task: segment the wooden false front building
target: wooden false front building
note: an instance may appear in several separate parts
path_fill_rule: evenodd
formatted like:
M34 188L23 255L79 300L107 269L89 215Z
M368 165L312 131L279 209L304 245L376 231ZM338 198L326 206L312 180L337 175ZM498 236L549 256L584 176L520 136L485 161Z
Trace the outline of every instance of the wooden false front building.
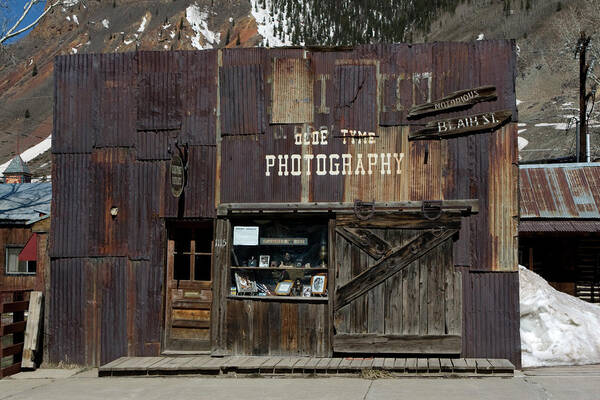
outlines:
M472 43L403 44L362 46L351 49L269 49L265 48L59 56L55 65L55 114L50 285L49 361L97 365L125 355L152 356L171 351L240 355L427 354L470 357L506 358L520 366L517 254L517 167L514 41L481 41Z

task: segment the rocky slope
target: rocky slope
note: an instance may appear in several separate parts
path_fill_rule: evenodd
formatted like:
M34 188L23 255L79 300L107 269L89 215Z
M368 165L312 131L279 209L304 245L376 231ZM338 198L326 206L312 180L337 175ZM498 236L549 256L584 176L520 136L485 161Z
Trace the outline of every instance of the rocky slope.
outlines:
M142 50L200 49L223 47L307 44L352 44L360 42L462 40L513 38L517 40L519 56L517 94L521 127L522 161L528 161L572 156L575 152L574 124L569 124L570 117L577 114L577 63L573 56L578 27L586 28L592 35L600 21L579 19L577 13L589 13L596 0L573 0L565 4L552 0L452 0L434 2L395 0L391 2L378 0L337 2L277 0L65 0L65 5L51 10L28 36L5 49L0 67L0 168L15 154L42 142L52 131L53 60L56 55L93 52L115 52ZM38 177L50 175L50 158L43 143L26 158L43 153L29 162L33 173ZM600 122L592 121L592 144L600 131ZM593 145L593 153L600 156L600 147Z

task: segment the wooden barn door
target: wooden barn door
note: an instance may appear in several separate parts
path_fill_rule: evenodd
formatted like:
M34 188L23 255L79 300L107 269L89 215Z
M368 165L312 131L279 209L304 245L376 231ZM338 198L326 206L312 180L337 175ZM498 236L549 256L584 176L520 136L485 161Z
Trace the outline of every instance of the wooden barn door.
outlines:
M462 287L460 273L454 271L452 255L452 241L460 226L460 221L443 215L436 221L404 216L376 216L364 221L344 216L337 217L335 233L335 265L334 330L333 347L335 352L350 353L428 354L457 354L461 353L462 309Z
M212 287L213 221L197 223L179 223L171 225L168 232L167 267L166 315L165 332L165 349L183 351L206 351L210 349L211 323Z

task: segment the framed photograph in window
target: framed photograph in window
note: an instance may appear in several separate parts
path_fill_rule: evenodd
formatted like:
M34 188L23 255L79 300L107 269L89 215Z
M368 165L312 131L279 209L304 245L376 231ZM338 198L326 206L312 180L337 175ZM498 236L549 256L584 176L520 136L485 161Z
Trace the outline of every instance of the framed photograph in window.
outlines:
M281 296L289 296L294 283L292 280L285 280L278 283L275 289L275 294Z
M235 277L237 293L239 295L248 293L252 294L257 292L257 288L256 281L253 280L247 275L235 272Z
M265 268L269 267L270 260L270 256L268 255L260 255L259 258L259 267Z
M313 295L318 294L322 295L326 293L326 288L327 278L326 274L320 274L312 276L311 281L311 292Z

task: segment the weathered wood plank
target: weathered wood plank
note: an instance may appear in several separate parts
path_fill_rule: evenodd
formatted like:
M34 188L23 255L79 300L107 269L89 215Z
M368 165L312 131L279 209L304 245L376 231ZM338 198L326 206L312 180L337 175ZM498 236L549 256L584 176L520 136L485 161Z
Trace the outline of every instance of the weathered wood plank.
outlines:
M100 367L100 369L105 370L109 370L114 367L128 360L130 358L125 356L116 359Z
M304 373L308 373L311 374L315 373L315 370L318 364L319 364L320 358L314 357L309 357L307 361L304 365L303 367Z
M339 372L346 372L351 370L350 366L351 366L353 359L348 357L344 357L338 365L338 367L337 367Z
M512 110L497 111L472 115L428 122L422 129L409 133L409 140L440 139L457 136L457 135L489 132L498 129L503 125L512 119Z
M406 372L416 372L417 370L417 358L408 358L406 359L405 368Z
M336 232L377 260L386 254L391 250L391 245L367 229L361 228L342 227L336 228Z
M22 343L13 344L13 345L4 346L4 347L0 346L0 358L1 358L21 353L23 350L24 344Z
M343 358L335 357L336 358L331 358L329 364L327 365L327 369L328 373L336 373L341 362L342 362Z
M419 318L418 331L420 335L427 335L428 331L428 308L430 300L428 297L428 284L430 283L428 280L429 265L431 261L431 257L437 249L433 249L428 255L429 256L420 258L416 263L418 263L419 281L418 291L419 313Z
M468 367L474 371L476 370L476 363L475 359L467 358L465 358L465 361Z
M428 372L431 373L435 373L440 372L440 359L438 358L428 358L427 360L428 368Z
M488 85L470 89L466 89L454 92L437 100L413 106L407 115L408 119L420 118L428 115L466 108L470 107L480 102L491 101L496 99L497 95L495 86Z
M394 368L395 358L385 358L384 360L383 367L386 369L390 369L390 370Z
M436 229L442 226L451 229L459 229L461 221L461 213L456 213L448 214L448 204L445 211L441 214L439 218L435 220L431 220L423 218L422 214L407 214L403 212L385 212L377 213L367 220L359 220L352 214L345 214L337 215L336 220L336 226L339 228L344 227L370 229L389 229L393 226L393 229ZM478 212L478 201L474 200L467 200L460 207L471 212Z
M317 365L315 367L315 373L323 373L327 372L328 367L332 359L330 358L324 357L326 358L319 358L318 361Z
M467 364L465 359L463 358L459 358L457 359L451 359L451 360L453 367L454 372L461 373L471 372L475 372L475 368L474 368Z
M0 303L0 313L9 313L23 311L28 310L29 305L29 301L18 301L16 302L4 303Z
M273 373L274 371L275 366L284 358L282 357L269 357L268 360L263 363L260 367L260 372L263 373Z
M493 372L496 373L514 373L515 367L511 362L505 359L487 359L490 364L491 364Z
M440 370L443 372L452 372L453 370L452 360L445 358L440 358L442 359L439 359L440 366Z
M476 358L478 359L474 359L475 363L476 363L477 373L486 374L491 374L493 370L491 363L486 359Z
M407 359L405 358L395 358L393 366L393 370L399 372L406 372L407 363Z
M363 294L389 277L402 270L412 262L425 254L457 233L458 229L450 229L440 232L442 233L425 232L405 245L395 249L386 257L381 260L371 268L355 277L349 282L342 286L336 291L335 298L335 306L337 310Z
M376 357L378 358L374 358L372 366L373 369L383 369L385 359L381 357Z
M283 358L280 362L275 365L274 370L275 373L279 373L292 372L294 367L301 359L300 357L286 357L288 358Z
M416 368L417 372L427 372L428 370L428 359L424 358L418 358Z
M393 353L416 354L456 354L460 353L462 342L460 336L456 335L389 335L367 334L340 334L334 336L334 351L338 352L355 353Z
M361 369L371 369L373 365L374 359L372 358L364 358L361 364Z

